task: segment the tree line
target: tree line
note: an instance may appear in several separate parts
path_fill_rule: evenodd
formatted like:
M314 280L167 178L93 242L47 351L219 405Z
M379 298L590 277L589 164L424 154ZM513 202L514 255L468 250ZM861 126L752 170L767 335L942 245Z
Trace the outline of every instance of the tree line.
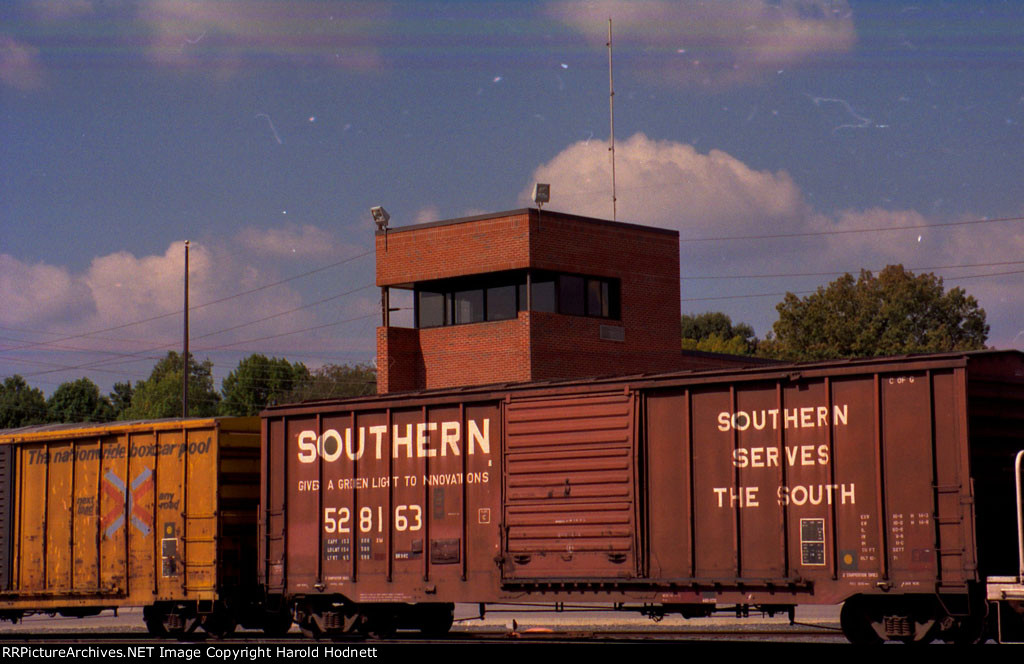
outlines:
M764 339L757 338L752 327L744 323L733 324L728 315L718 312L682 316L682 349L743 355L752 355L789 361L805 361L983 349L989 332L985 313L976 300L960 288L944 289L943 280L932 273L916 275L899 265L890 265L877 274L863 270L857 278L848 273L804 298L788 293L776 307L779 317Z
M16 375L6 378L0 388L0 429L50 423L156 419L182 416L182 389L183 363L181 354L172 351L156 363L147 380L115 383L110 394L102 395L99 387L87 377L61 384L47 400L41 390L29 386L22 376ZM376 394L376 371L368 365L328 365L312 370L301 363L291 363L283 358L269 358L261 354L253 354L243 359L223 381L219 392L215 389L210 360L199 362L189 355L189 415L194 417L255 415L268 405L318 399Z
M863 270L857 278L848 273L802 299L789 292L776 308L780 316L764 339L757 338L751 325L732 322L728 315L718 312L682 316L682 349L798 361L984 349L989 329L984 312L973 297L956 287L946 292L941 279L932 274L916 275L895 264L875 275ZM223 381L219 393L214 386L211 362L189 358L189 415L204 417L218 415L251 416L271 404L375 394L376 370L366 365L327 365L311 371L303 364L256 354L243 359ZM182 357L173 351L157 362L146 381L116 383L110 395L101 395L98 386L86 377L60 385L49 399L17 375L5 379L0 387L0 429L52 422L98 422L176 417L182 414Z

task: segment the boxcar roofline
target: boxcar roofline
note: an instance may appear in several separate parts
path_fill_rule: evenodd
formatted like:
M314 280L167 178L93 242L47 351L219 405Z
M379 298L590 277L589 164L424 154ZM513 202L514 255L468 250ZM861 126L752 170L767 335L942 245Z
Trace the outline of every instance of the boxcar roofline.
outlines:
M858 375L866 372L889 373L911 369L923 370L965 367L973 357L995 357L1001 355L1016 355L1024 358L1024 352L1013 350L973 351L836 360L738 368L596 377L587 379L510 383L402 392L342 399L330 399L272 406L261 413L261 417L277 417L317 413L329 406L355 411L374 409L453 404L468 401L505 400L511 393L518 397L571 395L594 391L595 386L606 387L609 392L630 391L652 388L682 387L727 382L744 383L763 381L795 380Z

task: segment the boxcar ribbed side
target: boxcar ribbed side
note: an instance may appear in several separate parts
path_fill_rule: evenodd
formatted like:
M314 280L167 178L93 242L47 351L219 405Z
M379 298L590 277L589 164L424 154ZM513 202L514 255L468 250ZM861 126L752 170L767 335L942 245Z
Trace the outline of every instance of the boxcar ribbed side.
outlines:
M1024 355L1013 351L903 357L433 391L272 408L264 413L262 580L276 601L291 605L307 632L388 631L398 627L436 628L449 622L452 602L597 601L625 603L651 614L705 615L716 609L754 606L777 611L802 603L844 603L843 626L853 641L970 639L980 630L986 577L1016 569L1012 467L1024 408Z
M0 553L3 577L0 592L0 614L12 620L31 612L55 612L67 615L89 615L106 608L145 607L147 623L155 633L185 631L200 621L209 631L222 632L232 627L238 616L246 617L262 599L255 582L255 561L259 460L258 418L209 418L99 424L44 425L0 432L0 525L5 545Z

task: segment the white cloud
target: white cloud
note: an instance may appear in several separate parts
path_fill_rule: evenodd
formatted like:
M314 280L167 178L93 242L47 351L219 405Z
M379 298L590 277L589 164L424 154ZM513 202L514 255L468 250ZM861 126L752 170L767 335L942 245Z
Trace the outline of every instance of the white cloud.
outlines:
M771 227L794 229L802 227L808 212L800 190L786 172L756 171L727 153L717 150L702 155L690 145L669 141L655 141L639 133L616 144L616 194L618 219L678 229L685 236L708 236L725 230L751 232ZM570 146L536 169L531 181L551 183L552 189L551 207L590 216L611 218L611 165L607 146L597 141L581 141ZM521 204L529 205L532 185L522 191L519 198Z
M843 0L735 0L708 2L692 0L565 0L548 4L548 14L580 32L593 44L604 44L607 39L607 18L612 17L614 44L629 56L643 58L639 70L654 79L668 83L716 87L747 83L766 73L796 65L816 57L849 51L857 41L849 5Z
M213 359L219 378L235 367L239 359L254 352L287 357L293 361L352 361L372 356L379 313L369 257L334 265L348 256L357 257L367 249L339 242L334 235L311 225L266 230L247 229L230 238L192 244L189 269L191 351L202 359ZM184 268L183 245L176 242L160 254L140 256L124 251L96 257L85 270L75 271L60 265L30 263L0 253L0 326L4 328L0 351L0 376L23 373L31 382L51 387L87 373L108 390L114 380L138 380L147 377L156 358L181 345ZM306 275L311 269L325 266L332 268Z
M126 251L96 257L87 269L76 273L63 266L27 263L0 253L0 326L7 328L7 347L22 350L0 356L3 374L27 373L30 379L53 365L72 368L69 374L59 374L60 379L77 378L85 368L101 379L113 370L114 379L140 379L148 375L154 357L181 344L184 265L182 243L174 243L161 255L136 256ZM281 279L277 258L237 249L241 245L235 240L229 249L194 244L190 252L190 327L193 351L200 358L213 357L218 366L232 368L240 357L256 351L273 353L330 350L332 345L309 334L279 336L297 330L316 327L353 307L360 312L366 307L351 297L332 300L329 307L302 307L305 303L325 297L321 291L306 298L290 283L264 287ZM354 289L347 283L331 283L339 277L337 271L315 285L330 293ZM292 273L308 267L308 263L289 261L285 271ZM313 334L337 334L332 327ZM305 236L316 236L315 229L306 229ZM135 358L134 366L122 360Z
M0 301L4 302L0 315L4 325L29 327L44 326L67 315L82 316L93 312L87 288L79 282L64 268L43 264L27 264L7 254L0 254Z
M1024 254L1024 230L1017 225L942 227L905 229L939 222L916 211L875 208L832 211L814 210L787 172L755 170L729 154L714 149L704 155L688 145L670 141L654 141L639 133L616 144L617 220L680 230L683 277L788 274L874 270L899 262L909 269L1019 261ZM535 170L518 201L528 207L533 181L552 184L552 209L601 218L611 218L611 166L606 145L592 141L572 144ZM834 279L833 275L801 278L705 280L683 279L683 298L698 298L683 305L686 311L721 310L752 324L763 335L776 318L774 306L782 297L701 300L720 296L811 290ZM961 286L985 307L992 327L990 343L1024 348L1024 335L1012 342L1023 325L1019 310L1022 275L959 280L955 276L1024 269L1022 265L927 270L946 277L946 287ZM689 242L690 238L725 238L759 236L750 239ZM864 229L901 229L892 231L858 232ZM763 236L783 234L791 237L769 239Z

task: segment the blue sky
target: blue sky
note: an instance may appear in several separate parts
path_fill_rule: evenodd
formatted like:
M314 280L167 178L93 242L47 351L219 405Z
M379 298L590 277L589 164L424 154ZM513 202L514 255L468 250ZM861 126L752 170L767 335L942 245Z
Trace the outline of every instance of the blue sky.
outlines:
M0 377L18 373L48 393L63 381L87 375L107 390L116 381L145 379L158 357L181 346L183 240L191 240L192 350L213 362L219 380L253 351L308 363L374 361L380 295L373 286L371 205L385 205L397 225L524 207L534 180L552 182L551 209L610 218L607 20L613 18L618 220L676 228L681 234L683 312L723 311L765 336L785 291L806 293L847 271L878 270L891 262L934 273L977 297L991 324L990 345L1024 349L1024 317L1019 313L1024 271L1024 2L874 2L813 0L465 2L359 2L247 0L15 0L0 6Z

